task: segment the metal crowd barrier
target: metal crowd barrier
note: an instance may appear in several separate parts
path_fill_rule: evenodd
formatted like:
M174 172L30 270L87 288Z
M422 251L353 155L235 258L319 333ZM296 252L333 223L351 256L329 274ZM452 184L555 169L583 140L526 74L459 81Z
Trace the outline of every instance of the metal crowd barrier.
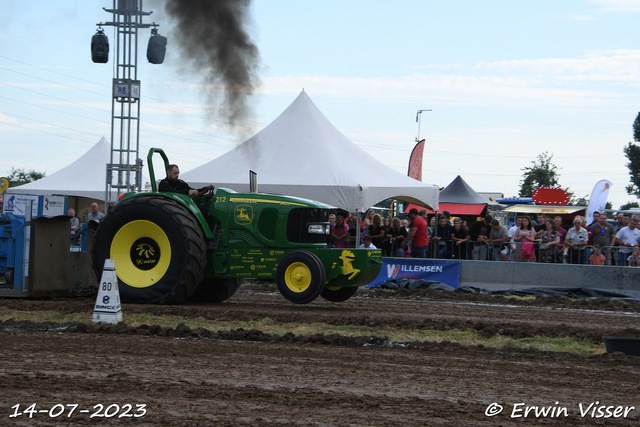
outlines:
M600 253L605 255L605 260L610 263L604 265L614 265L619 266L619 262L624 258L624 265L622 266L627 266L627 258L633 254L633 247L619 246L605 246L600 248ZM621 253L625 254L622 258L620 255ZM630 252L625 252L628 250Z
M431 241L427 253L427 258L496 261L515 261L517 252L522 253L522 247L525 242L509 242L489 243L485 241L467 241L458 245L453 240L443 241ZM543 248L540 241L536 240L534 244L534 262L543 262L577 264L590 264L590 257L597 254L596 248L590 244L584 249L577 249L569 248L562 244L555 245L551 248ZM605 256L599 264L594 256L594 265L618 265L620 260L624 259L624 266L627 266L627 259L632 253L633 248L620 246L607 246L600 248L599 253ZM630 250L623 256L619 256L620 250ZM548 251L552 251L552 256L548 257ZM564 248L568 249L565 256ZM579 255L573 255L576 251Z

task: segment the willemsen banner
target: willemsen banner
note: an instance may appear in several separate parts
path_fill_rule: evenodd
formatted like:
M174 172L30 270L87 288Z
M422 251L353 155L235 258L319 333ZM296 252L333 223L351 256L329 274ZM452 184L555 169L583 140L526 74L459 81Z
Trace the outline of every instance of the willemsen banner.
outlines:
M382 258L383 264L380 272L374 281L365 287L377 287L389 280L394 280L398 281L406 279L415 280L419 279L436 282L441 282L446 284L455 288L459 287L461 268L461 262L452 260L425 259L405 258Z

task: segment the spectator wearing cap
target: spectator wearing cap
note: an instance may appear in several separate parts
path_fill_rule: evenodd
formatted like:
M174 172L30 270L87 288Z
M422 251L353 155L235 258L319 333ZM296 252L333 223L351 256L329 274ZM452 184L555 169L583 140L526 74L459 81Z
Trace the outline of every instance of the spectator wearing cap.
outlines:
M409 217L411 220L410 229L407 237L407 241L412 243L411 250L411 256L415 258L426 258L426 252L428 245L428 227L424 218L420 217L417 209L413 208L409 212Z
M363 244L361 244L359 248L362 249L377 249L377 248L372 242L372 237L369 235L365 235L363 238Z

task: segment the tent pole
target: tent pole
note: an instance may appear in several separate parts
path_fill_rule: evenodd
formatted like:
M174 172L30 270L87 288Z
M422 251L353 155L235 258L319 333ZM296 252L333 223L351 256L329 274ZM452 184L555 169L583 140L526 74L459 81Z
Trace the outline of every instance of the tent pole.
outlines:
M361 212L359 211L357 211L357 224L355 224L356 226L356 240L355 247L356 249L359 248L360 243L361 239L360 222L361 224Z

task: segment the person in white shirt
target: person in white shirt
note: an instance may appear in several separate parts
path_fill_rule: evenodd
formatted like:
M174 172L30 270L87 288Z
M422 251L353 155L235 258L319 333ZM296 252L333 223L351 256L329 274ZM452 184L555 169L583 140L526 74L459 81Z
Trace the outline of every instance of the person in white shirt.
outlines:
M637 218L633 217L630 221L629 225L620 229L616 236L615 242L617 246L623 246L618 250L617 266L627 266L627 259L631 253L634 247L638 247L640 243L640 230L637 229L639 223Z
M576 216L573 222L574 226L567 233L564 244L569 248L569 258L571 264L588 264L586 248L589 238L587 228L582 227L583 223L581 216Z

